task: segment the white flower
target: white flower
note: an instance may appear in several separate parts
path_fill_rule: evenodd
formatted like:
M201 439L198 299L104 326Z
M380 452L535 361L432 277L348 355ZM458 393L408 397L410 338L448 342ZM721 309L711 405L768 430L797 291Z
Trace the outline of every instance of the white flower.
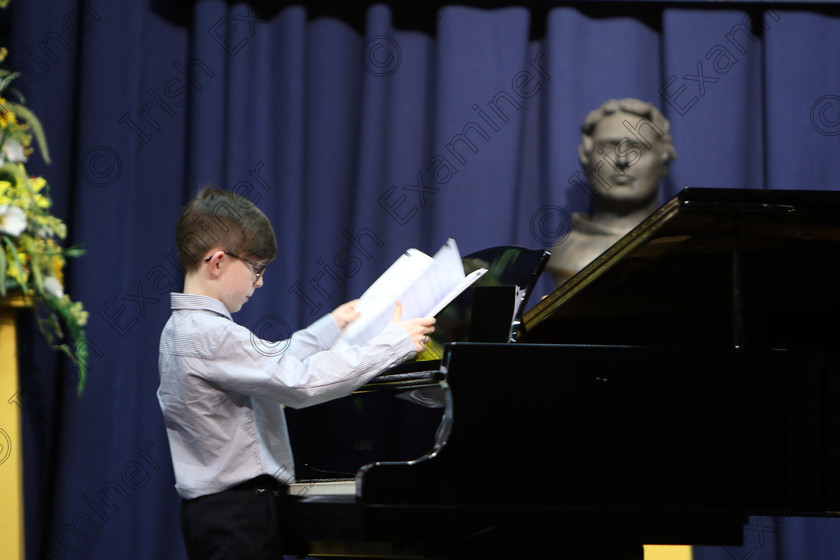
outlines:
M14 163L27 161L23 146L15 139L11 138L7 138L3 144L1 152L0 150L0 166L7 161Z
M8 234L15 237L21 234L26 228L27 223L24 211L19 207L7 204L0 205L0 233Z
M54 297L60 299L64 296L63 288L60 281L53 276L46 276L44 280L43 284L45 292L49 295Z
M54 236L54 231L50 228L46 226L37 226L31 230L35 235L41 238L45 239Z

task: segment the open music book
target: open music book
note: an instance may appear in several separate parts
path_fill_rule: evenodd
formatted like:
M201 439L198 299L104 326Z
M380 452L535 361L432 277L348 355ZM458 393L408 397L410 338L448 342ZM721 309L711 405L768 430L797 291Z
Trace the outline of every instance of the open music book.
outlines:
M482 268L466 275L456 243L451 237L432 258L417 249L409 249L402 255L370 286L360 298L356 309L361 315L348 326L336 344L362 344L382 331L392 319L397 300L403 304L402 319L434 316L485 273L486 269Z

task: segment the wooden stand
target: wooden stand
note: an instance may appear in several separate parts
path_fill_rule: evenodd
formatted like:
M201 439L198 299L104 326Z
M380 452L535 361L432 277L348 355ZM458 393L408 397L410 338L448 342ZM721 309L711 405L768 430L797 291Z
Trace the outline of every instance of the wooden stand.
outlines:
M644 545L644 560L693 560L692 547L683 545Z
M21 419L18 390L18 367L16 321L19 310L30 305L26 299L19 297L0 300L0 399L0 479L0 540L3 550L3 557L15 560L24 560L24 513L23 490L23 465Z

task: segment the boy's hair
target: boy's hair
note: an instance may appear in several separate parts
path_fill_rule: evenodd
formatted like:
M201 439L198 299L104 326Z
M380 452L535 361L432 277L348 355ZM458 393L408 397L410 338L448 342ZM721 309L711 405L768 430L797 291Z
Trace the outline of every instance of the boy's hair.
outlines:
M183 209L176 225L175 234L179 260L184 273L196 270L209 250L216 248L229 251L241 256L263 262L270 262L277 254L277 244L274 232L269 220L252 202L232 192L212 187L207 185L191 199Z

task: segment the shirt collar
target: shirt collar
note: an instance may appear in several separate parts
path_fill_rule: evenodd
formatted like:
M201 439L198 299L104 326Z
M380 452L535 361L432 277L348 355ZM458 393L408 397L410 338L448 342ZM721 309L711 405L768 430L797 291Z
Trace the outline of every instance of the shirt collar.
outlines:
M204 310L212 312L232 320L232 317L229 311L222 302L212 297L194 294L176 293L171 293L171 310Z

